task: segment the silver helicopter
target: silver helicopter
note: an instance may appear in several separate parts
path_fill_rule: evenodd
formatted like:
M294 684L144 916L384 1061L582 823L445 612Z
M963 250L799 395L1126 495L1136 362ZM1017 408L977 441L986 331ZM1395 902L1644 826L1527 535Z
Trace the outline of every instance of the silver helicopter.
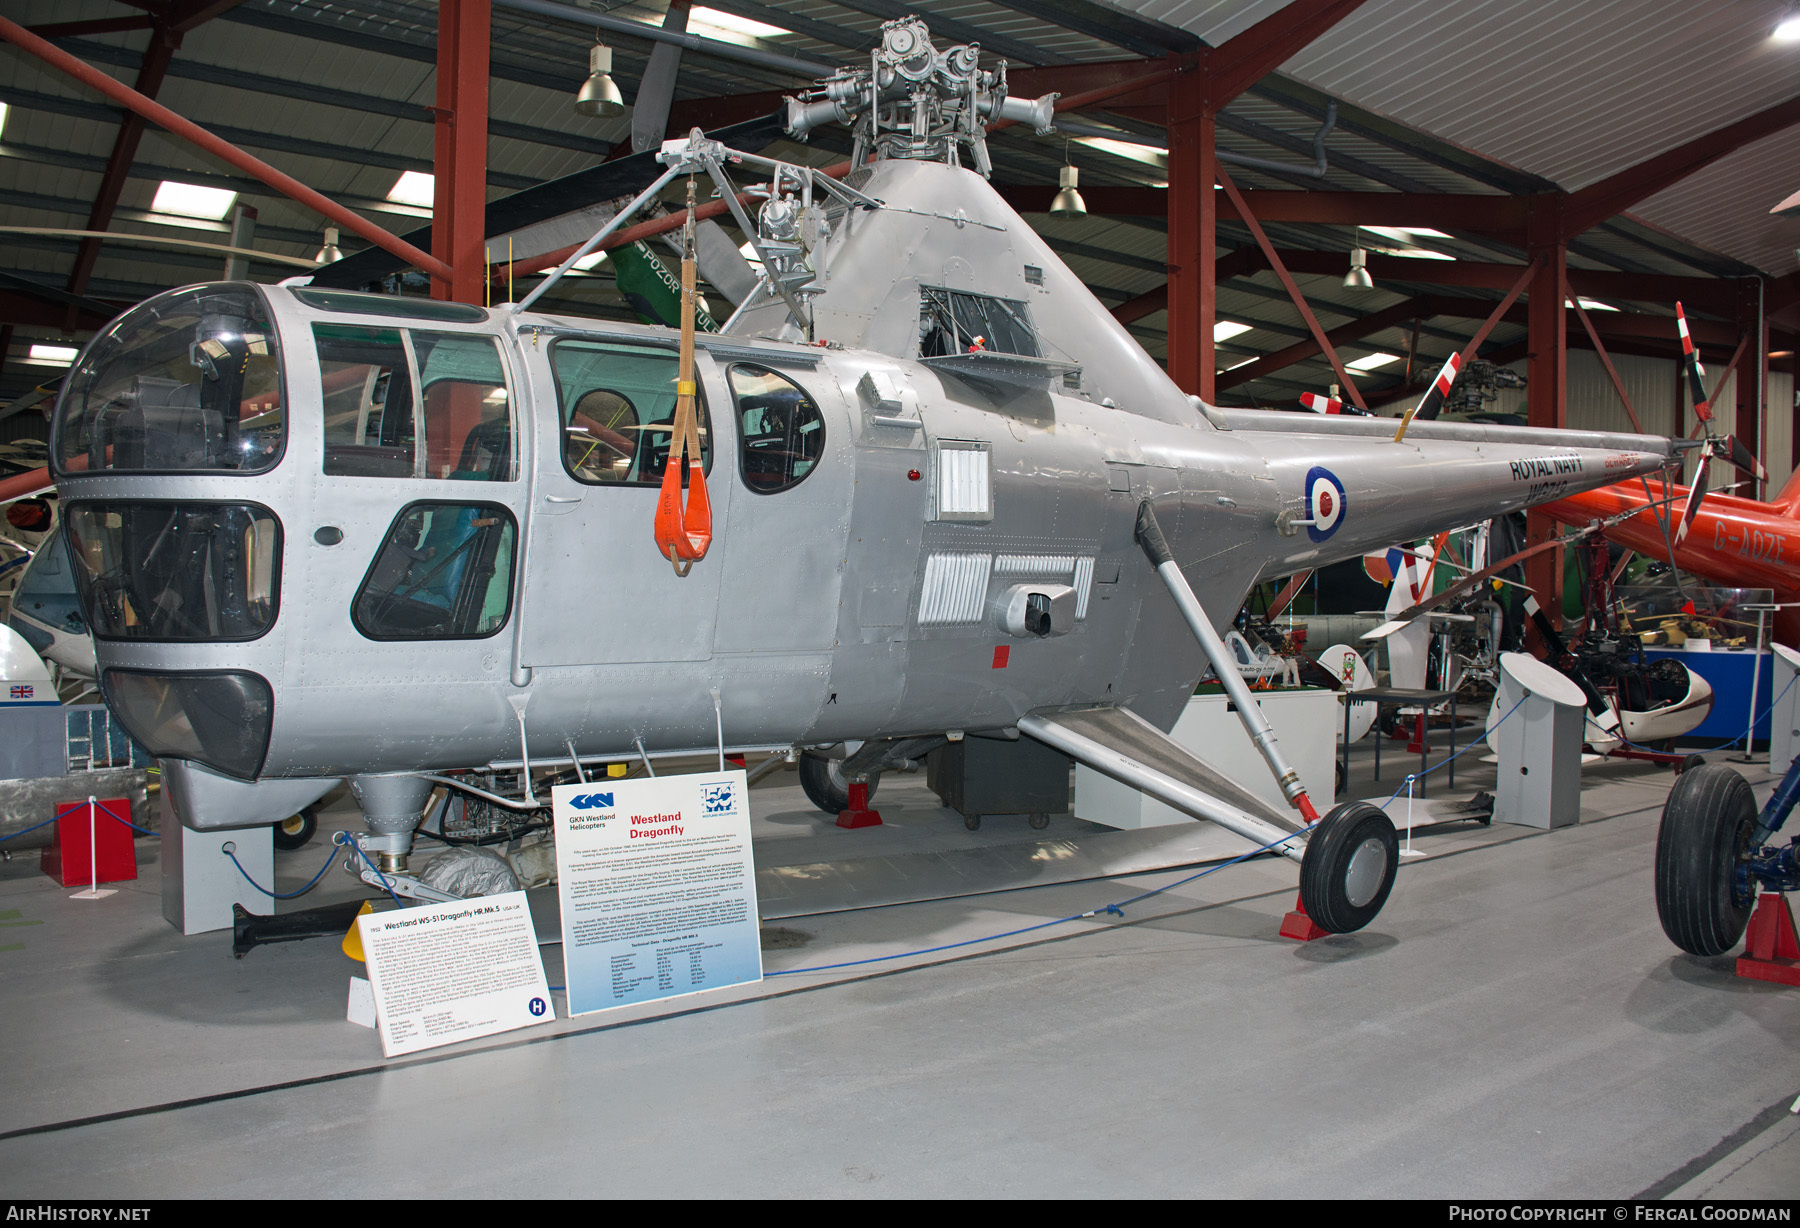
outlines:
M124 313L84 348L59 398L51 449L71 557L107 703L155 756L181 823L203 831L274 823L349 780L369 827L363 845L401 889L414 833L438 785L515 809L540 808L532 771L701 753L785 752L822 809L856 809L877 777L961 738L1032 739L1300 863L1304 910L1326 931L1359 929L1386 901L1397 860L1393 828L1377 808L1349 802L1320 819L1247 690L1235 704L1295 811L1278 810L1166 736L1206 667L1243 690L1220 636L1255 583L1662 468L1672 445L1644 437L1418 421L1397 442L1392 421L1218 409L1182 392L986 180L986 125L1003 119L1049 130L1055 98L1013 99L971 46L937 50L919 22L891 22L868 62L789 102L790 135L839 121L855 128L854 170L833 174L727 149L697 132L661 147L663 174L522 303L491 307L291 285L209 284L169 292ZM533 299L682 176L716 186L761 260L760 280L720 333L601 322L533 312ZM516 797L470 784L511 772Z

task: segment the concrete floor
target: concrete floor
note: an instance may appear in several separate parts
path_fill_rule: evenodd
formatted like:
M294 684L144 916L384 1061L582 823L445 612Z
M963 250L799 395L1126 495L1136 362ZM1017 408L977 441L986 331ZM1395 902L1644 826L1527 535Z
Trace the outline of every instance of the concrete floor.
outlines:
M1297 946L1275 932L1295 893L1292 864L1261 859L1232 866L1106 917L929 955L828 972L770 976L763 984L570 1020L386 1063L373 1033L342 1021L349 962L328 939L258 949L234 961L224 934L182 938L159 917L154 841L139 841L145 877L101 901L72 900L24 855L0 866L0 988L11 1045L0 1104L0 1197L737 1196L1780 1198L1800 1196L1800 1130L1788 1108L1799 1092L1800 992L1733 977L1731 960L1683 956L1659 930L1650 873L1668 770L1608 763L1585 773L1581 825L1551 833L1452 822L1422 829L1388 906L1367 931ZM999 818L971 834L912 777L882 782L887 828L842 833L814 813L782 774L753 792L759 865L840 864L930 854L954 875L959 840L999 876L983 893L781 919L795 946L764 952L770 973L919 950L1076 914L1192 874L1192 868L1008 887L1005 866L1039 866L1067 847L1097 858L1113 833L1064 817L1042 833ZM304 883L325 856L320 843L277 859L283 886ZM1458 763L1458 799L1492 783L1473 753ZM554 890L533 893L541 934L555 934ZM1352 794L1374 797L1363 746L1352 773ZM355 892L333 872L315 898ZM553 984L562 971L553 946L544 951ZM1766 793L1765 769L1744 771Z

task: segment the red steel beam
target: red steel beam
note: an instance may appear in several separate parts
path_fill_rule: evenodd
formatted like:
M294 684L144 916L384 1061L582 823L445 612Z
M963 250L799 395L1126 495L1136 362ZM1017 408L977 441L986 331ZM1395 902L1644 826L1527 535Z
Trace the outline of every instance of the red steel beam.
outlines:
M166 18L168 27L178 33L184 33L242 4L245 0L191 0L187 3L172 5Z
M441 279L450 277L449 266L291 177L36 36L9 19L0 16L0 36L130 110L190 142L396 256Z
M1407 300L1332 329L1325 334L1333 345L1348 343L1417 318L1429 318L1437 313L1429 296ZM1250 363L1219 374L1216 386L1223 390L1260 378L1321 353L1317 338L1308 338L1257 359Z
M1129 324L1168 308L1169 295L1168 284L1164 284L1110 308L1110 312L1121 324Z
M1283 285L1322 351L1329 360L1344 390L1358 408L1367 409L1360 391L1340 360L1335 348L1324 332L1307 302L1260 225L1249 210L1230 175L1220 166L1215 169L1218 181L1256 240L1259 247ZM1173 349L1174 333L1171 328L1171 340Z
M1215 48L1202 48L1201 62L1206 80L1206 106L1214 113L1358 9L1365 0L1291 0L1274 13Z
M1690 141L1600 181L1569 196L1563 213L1564 236L1576 235L1623 212L1652 195L1696 173L1715 160L1800 121L1800 95Z
M1167 374L1182 391L1211 400L1214 394L1215 352L1213 334L1217 213L1213 187L1215 169L1215 116L1203 107L1203 75L1185 72L1171 81L1167 125L1170 143L1168 209L1166 304L1168 312Z
M100 231L108 229L126 183L145 128L145 119L139 114L128 111L122 119L91 208L86 229ZM136 82L136 92L145 99L154 99L166 76L167 69L182 40L181 33L158 25L142 58ZM66 284L70 293L78 295L83 293L95 267L101 248L101 239L90 237L82 239Z
M154 18L146 14L141 16L41 24L28 27L32 32L46 38L73 37L95 34L124 32L152 28L156 23Z
M480 305L484 299L487 258L484 250L491 22L491 0L439 0L439 20L434 167L433 256L449 267L449 277L432 279L432 297Z

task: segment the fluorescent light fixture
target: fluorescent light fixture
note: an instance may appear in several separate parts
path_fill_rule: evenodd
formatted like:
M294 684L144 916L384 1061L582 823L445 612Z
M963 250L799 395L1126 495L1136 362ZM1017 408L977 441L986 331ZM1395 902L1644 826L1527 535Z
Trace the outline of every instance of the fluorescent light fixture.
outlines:
M702 6L693 6L689 14L688 32L703 36L741 44L753 39L769 39L791 34L790 30L763 22Z
M434 178L432 174L414 171L404 171L386 195L388 201L424 208L432 208L434 201Z
M1231 338L1252 330L1254 326L1230 320L1217 320L1214 325L1213 334L1215 343L1225 341Z
M1455 261L1455 257L1447 254L1428 249L1413 247L1402 247L1387 250L1386 254L1409 258L1448 261Z
M1800 9L1791 8L1774 29L1771 36L1776 42L1793 42L1800 41Z
M73 347L44 344L30 344L28 352L29 358L43 364L61 366L70 366L79 352L77 347Z
M607 260L607 253L603 251L596 251L576 262L571 266L573 270L588 272Z
M0 133L3 133L6 119L9 111L8 105L4 103L0 103Z
M238 197L235 191L180 183L173 181L163 181L157 189L152 205L152 212L215 221L223 220L230 212Z
M1589 311L1598 311L1619 312L1619 308L1600 301L1584 297L1578 297L1577 301L1582 308Z
M1439 238L1450 238L1451 236L1441 231L1429 228L1372 226L1362 226L1360 229L1388 238L1400 243L1410 245L1416 236Z
M1393 363L1401 361L1401 356L1382 352L1377 352L1344 364L1348 369L1362 372L1366 372Z
M1231 371L1248 365L1258 360L1257 356L1253 356L1221 369L1223 371Z
M1167 166L1168 149L1099 137L1078 137L1076 142L1115 156L1144 163L1159 168Z

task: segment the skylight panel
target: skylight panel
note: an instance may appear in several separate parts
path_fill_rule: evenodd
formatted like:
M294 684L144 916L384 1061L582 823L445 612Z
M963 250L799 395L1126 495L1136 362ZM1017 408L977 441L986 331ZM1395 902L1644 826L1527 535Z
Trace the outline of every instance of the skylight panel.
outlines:
M180 183L175 181L162 181L153 199L152 212L219 222L230 214L238 195L235 191Z
M1228 320L1217 320L1214 325L1213 334L1215 343L1224 341L1252 330L1254 326L1239 322Z
M404 171L386 195L386 199L392 202L423 208L432 208L434 200L434 178L432 174L414 171Z
M1383 352L1377 352L1344 364L1348 369L1363 372L1370 371L1386 365L1401 361L1401 356Z

